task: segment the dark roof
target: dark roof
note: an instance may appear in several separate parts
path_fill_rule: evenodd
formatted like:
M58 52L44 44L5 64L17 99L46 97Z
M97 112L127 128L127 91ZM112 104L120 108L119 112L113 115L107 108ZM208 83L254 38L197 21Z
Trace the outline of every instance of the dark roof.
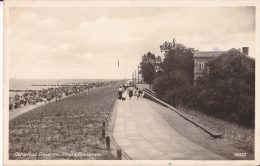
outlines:
M227 51L202 51L194 52L194 56L192 57L197 58L214 58L218 56L223 56L221 55L229 52L237 52L242 54L249 59L254 60L255 60L254 58L247 55L234 48L231 49Z
M212 56L212 58L217 56L225 52L226 51L197 51L199 52L194 52L194 56L192 57L197 58L211 58Z

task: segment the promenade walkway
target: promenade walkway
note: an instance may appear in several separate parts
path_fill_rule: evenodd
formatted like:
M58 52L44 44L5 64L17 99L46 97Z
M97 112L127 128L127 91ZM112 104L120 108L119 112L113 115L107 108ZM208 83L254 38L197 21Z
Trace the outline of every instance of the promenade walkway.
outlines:
M225 158L210 151L196 144L191 142L177 133L159 113L158 114L156 110L154 110L164 106L159 105L159 104L153 107L154 103L151 101L144 98L139 98L138 101L134 95L131 100L127 97L126 101L118 100L117 116L113 133L114 139L124 152L125 152L134 160L170 160L174 159L179 160L221 160L225 159Z

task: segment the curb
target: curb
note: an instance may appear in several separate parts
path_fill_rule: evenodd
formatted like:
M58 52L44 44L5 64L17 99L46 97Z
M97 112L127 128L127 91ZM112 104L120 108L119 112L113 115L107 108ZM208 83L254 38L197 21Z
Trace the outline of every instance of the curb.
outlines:
M181 112L175 108L164 102L160 100L154 96L150 94L152 92L150 92L146 88L144 91L146 92L144 96L144 98L146 98L150 100L154 101L164 106L169 108L177 113L185 119L189 121L195 125L199 127L209 134L214 138L222 137L220 136L222 135L213 130L203 125L191 118Z

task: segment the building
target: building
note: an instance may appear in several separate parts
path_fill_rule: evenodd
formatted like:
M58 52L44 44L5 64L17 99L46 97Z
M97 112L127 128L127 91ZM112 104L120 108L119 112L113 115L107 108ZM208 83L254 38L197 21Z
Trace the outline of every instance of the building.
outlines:
M223 53L225 51L198 51L196 52L195 52L193 57L194 61L194 79L195 81L198 77L202 77L203 75L203 70L205 69L205 65L207 61L212 59L217 56Z
M222 54L227 51L198 51L196 52L195 52L193 57L194 61L194 82L198 77L202 77L203 76L203 72L206 66L206 62ZM248 56L249 48L247 47L243 47L242 50L245 55L249 58L252 58ZM238 49L236 50L240 52L240 49ZM228 51L235 49L233 48Z

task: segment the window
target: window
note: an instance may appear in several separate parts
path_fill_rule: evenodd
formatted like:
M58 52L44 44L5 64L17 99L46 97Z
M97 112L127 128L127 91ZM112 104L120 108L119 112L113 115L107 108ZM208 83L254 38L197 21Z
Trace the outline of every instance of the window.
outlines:
M204 69L205 67L205 61L198 61L198 68L200 69Z

